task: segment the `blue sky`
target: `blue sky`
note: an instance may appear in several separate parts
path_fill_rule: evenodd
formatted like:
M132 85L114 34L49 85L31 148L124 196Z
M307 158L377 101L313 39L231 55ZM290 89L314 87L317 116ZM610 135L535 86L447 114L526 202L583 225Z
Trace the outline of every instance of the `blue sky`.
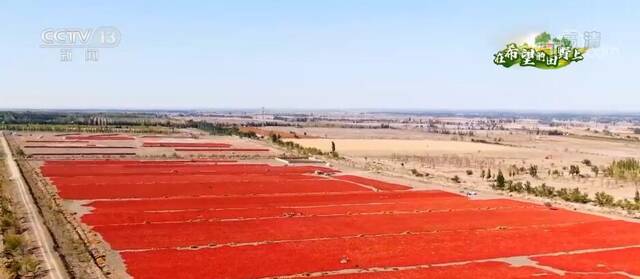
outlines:
M636 50L640 45L640 1L368 1L344 0L328 1L77 1L22 1L0 2L0 108L253 108L257 107L314 109L322 108L570 110L640 111L640 99L637 69L640 57ZM492 55L510 40L535 32L548 31L556 35L568 30L602 32L601 47L598 52L587 53L585 60L562 69L549 71L517 67L506 69L492 64ZM100 50L98 63L85 63L83 50L74 50L73 62L61 63L59 50L40 48L40 35L43 29L64 27L93 28L101 26L115 26L122 32L122 42L117 48Z

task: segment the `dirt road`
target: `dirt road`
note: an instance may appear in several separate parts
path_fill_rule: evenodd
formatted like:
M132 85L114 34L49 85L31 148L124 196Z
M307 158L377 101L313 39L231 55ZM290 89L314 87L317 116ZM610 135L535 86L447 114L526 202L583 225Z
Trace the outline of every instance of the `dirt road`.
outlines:
M16 201L22 203L24 209L26 210L28 222L27 223L41 253L41 259L45 268L48 272L46 277L53 279L69 279L58 255L53 248L53 244L50 235L43 223L42 219L30 193L27 185L19 170L18 166L14 159L3 133L0 131L0 143L6 155L7 164L11 179L16 185L20 196L20 200Z

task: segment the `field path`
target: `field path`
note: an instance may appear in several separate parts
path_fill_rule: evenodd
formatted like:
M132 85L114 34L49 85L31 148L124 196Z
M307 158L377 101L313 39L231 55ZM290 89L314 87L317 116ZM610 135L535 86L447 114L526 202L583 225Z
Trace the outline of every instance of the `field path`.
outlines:
M58 255L53 248L53 242L45 226L24 179L21 174L3 133L0 133L0 141L5 154L6 161L10 174L11 179L16 183L20 197L20 201L26 210L28 220L28 224L40 250L42 253L41 258L45 267L48 272L47 277L53 279L64 279L69 278L67 275Z

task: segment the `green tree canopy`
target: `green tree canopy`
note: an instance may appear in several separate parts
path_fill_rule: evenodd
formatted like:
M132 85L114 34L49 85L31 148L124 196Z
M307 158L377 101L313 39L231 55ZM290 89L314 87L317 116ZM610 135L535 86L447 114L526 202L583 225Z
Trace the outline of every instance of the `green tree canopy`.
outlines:
M544 32L535 37L535 43L538 44L545 44L550 41L551 41L551 35L548 33L546 32Z

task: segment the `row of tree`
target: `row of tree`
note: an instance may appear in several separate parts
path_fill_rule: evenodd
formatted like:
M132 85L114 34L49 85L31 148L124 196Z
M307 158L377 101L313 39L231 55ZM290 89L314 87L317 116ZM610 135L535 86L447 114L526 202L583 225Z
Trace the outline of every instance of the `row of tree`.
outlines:
M499 170L494 183L490 186L495 190L520 193L524 193L540 197L551 198L558 198L568 202L579 203L592 203L599 206L606 207L616 207L631 211L640 211L640 193L637 189L633 200L625 199L616 200L614 197L604 192L597 192L592 199L587 192L581 192L579 188L556 188L543 183L537 186L532 186L529 180L523 183L518 181L506 180L501 170Z

